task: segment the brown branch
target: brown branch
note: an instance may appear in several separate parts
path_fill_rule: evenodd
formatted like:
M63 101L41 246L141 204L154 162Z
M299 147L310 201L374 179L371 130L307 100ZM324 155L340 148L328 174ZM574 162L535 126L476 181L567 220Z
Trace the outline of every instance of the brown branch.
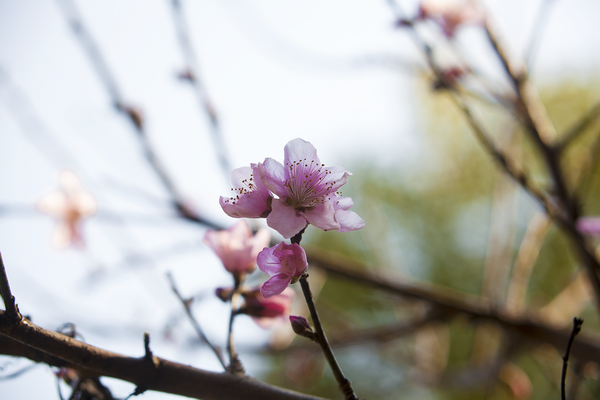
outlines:
M14 322L19 320L22 318L20 314L13 295L12 294L8 280L6 272L1 253L0 254L0 296L2 297L5 307L5 311L6 317L10 322Z
M223 374L202 370L154 357L155 362L148 362L147 357L135 358L129 357L98 348L76 340L62 334L46 330L24 319L15 324L8 321L6 313L0 312L0 353L15 356L26 357L35 361L47 363L51 365L73 368L86 375L111 377L130 382L145 389L158 391L200 399L214 400L239 399L242 393L245 399L273 399L306 400L319 398L271 386L251 378L229 374Z
M600 100L583 116L561 135L559 140L554 144L554 148L559 152L562 151L590 126L600 115Z
M573 327L570 335L565 353L563 357L563 364L561 378L561 400L566 400L566 377L567 373L568 361L572 345L576 335L580 332L583 319L577 318L573 318Z
M512 313L501 310L493 310L481 305L478 301L465 300L465 296L460 296L438 287L427 287L409 283L400 280L390 274L383 272L376 274L366 272L366 266L337 253L326 251L310 245L303 245L307 251L308 262L313 266L321 268L336 277L352 281L358 284L401 296L425 301L446 313L466 314L475 319L490 320L495 321L503 327L537 343L547 343L561 349L567 341L569 336L568 332L555 329L539 321L534 314L513 316ZM600 359L600 344L596 341L583 337L573 344L572 355L583 361L594 361Z

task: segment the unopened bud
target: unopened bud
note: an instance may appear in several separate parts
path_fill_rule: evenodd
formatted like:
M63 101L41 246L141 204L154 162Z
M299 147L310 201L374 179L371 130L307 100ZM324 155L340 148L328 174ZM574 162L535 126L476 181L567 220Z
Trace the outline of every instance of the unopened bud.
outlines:
M303 317L299 316L291 316L289 317L291 324L292 328L295 333L299 335L307 338L314 341L317 341L316 335L312 329L307 319Z

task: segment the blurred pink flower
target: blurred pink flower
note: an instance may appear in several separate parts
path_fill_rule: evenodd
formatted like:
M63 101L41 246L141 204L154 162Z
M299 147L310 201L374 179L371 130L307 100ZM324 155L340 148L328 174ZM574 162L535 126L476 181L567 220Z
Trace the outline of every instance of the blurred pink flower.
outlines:
M258 177L257 164L251 164L251 167L243 167L233 170L231 177L232 190L235 192L235 196L229 198L222 196L220 198L220 204L226 214L235 218L253 218L266 217L270 211L272 198L271 194Z
M270 248L265 248L258 254L257 261L259 269L272 277L263 284L260 290L265 299L281 293L291 284L296 283L308 267L306 254L303 248L297 244L288 244L283 242Z
M60 189L43 196L37 203L38 210L55 218L58 220L58 225L52 236L52 245L59 249L63 249L71 245L81 248L85 245L81 228L82 220L93 215L97 212L97 204L94 197L84 189L81 182L75 173L69 170L64 170L60 172L59 179Z
M257 234L253 235L251 229L245 221L240 221L227 229L219 231L210 230L206 232L203 242L211 248L221 260L225 268L237 278L243 274L252 271L255 267L257 255L262 248L266 247L269 243L270 235L267 229L260 229Z
M485 23L486 19L486 13L476 0L422 0L420 5L419 12L417 19L430 19L439 24L445 36L449 38L453 37L458 26L462 24L468 23L481 25Z
M257 289L247 292L242 293L245 300L245 306L241 309L244 314L251 316L256 323L263 328L268 328L273 325L277 318L283 319L289 315L291 303L296 294L292 288L287 288L281 293L267 298Z
M600 217L582 217L577 220L576 226L579 231L584 234L588 234L598 236L600 236Z
M308 223L324 230L337 230L342 232L359 229L364 226L364 222L356 213L347 210L352 204L351 199L343 199L335 192L347 182L347 178L351 173L341 167L326 167L320 163L316 150L310 142L297 138L287 143L284 150L284 165L271 158L266 158L264 162L257 164L261 179L266 187L279 197L272 200L272 210L267 218L267 224L278 232L285 238L290 238L304 229Z

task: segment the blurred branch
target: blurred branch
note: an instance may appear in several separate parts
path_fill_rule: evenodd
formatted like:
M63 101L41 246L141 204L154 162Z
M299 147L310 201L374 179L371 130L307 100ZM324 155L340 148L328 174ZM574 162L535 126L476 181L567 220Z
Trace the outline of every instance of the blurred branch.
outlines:
M224 370L228 370L227 369L226 363L219 348L213 345L209 340L200 326L198 322L192 314L190 307L191 299L185 300L181 295L176 286L173 276L168 272L167 277L171 285L172 290L175 294L183 306L189 319L201 340L205 342L211 349L221 364Z
M560 155L550 143L555 137L556 133L534 86L528 78L525 65L518 68L512 63L505 48L501 44L489 23L486 26L489 39L500 59L507 73L513 82L518 95L517 104L522 111L526 122L527 132L541 153L551 176L558 203L560 215L554 215L555 219L570 237L579 254L580 259L587 272L594 289L597 306L600 312L600 279L598 275L600 264L594 255L587 246L584 238L575 227L575 222L579 216L578 203L577 199L569 193L560 162Z
M525 63L530 69L538 50L551 9L554 4L555 0L542 0L542 3L539 8L529 44L525 53Z
M570 144L576 139L594 122L595 122L600 115L600 101L599 101L587 111L588 112L584 115L569 128L560 137L554 145L557 152L561 152Z
M189 29L184 16L180 0L170 0L172 8L174 21L178 35L179 43L187 65L185 69L187 76L184 78L189 81L192 85L199 103L200 107L210 122L210 130L216 152L223 171L228 181L231 169L228 159L225 145L217 114L214 107L213 103L207 93L206 88L202 81L197 57L190 40Z
M58 0L65 17L72 27L73 31L89 58L99 78L104 85L114 105L131 123L137 133L144 155L170 196L173 206L183 218L197 222L213 229L219 229L217 225L203 218L186 206L182 196L170 177L161 161L155 152L145 133L143 114L139 109L126 103L122 98L115 79L93 38L82 22L81 16L72 0Z
M483 127L475 118L470 109L458 91L449 86L453 94L453 98L465 116L479 140L505 171L522 185L545 209L552 218L559 224L572 240L594 289L597 306L600 312L600 278L597 273L600 269L600 264L586 244L585 239L576 229L575 222L578 217L577 200L569 194L560 164L559 153L550 144L557 134L540 99L536 89L528 78L525 65L517 66L510 60L507 50L500 42L496 33L492 28L488 19L486 26L488 37L502 64L513 84L517 93L516 102L516 107L529 135L542 154L552 180L554 196L550 197L532 186L523 172L515 168L490 140ZM430 67L438 79L443 81L443 76L433 58L431 48L420 36L412 24L405 24L418 47L422 49ZM394 0L386 0L399 21L405 20L401 9Z
M150 362L146 356L139 358L129 357L98 348L79 341L65 335L47 330L33 324L19 314L9 287L5 270L2 266L0 273L0 288L4 300L8 303L6 311L0 311L0 350L8 350L9 355L32 358L36 361L42 361L53 365L68 366L84 373L88 373L94 376L107 376L127 381L146 389L206 400L239 399L242 392L245 399L265 400L272 399L308 400L316 398L265 384L254 379L236 375L215 373L194 368L155 357ZM17 312L17 319L10 315Z
M388 272L382 271L376 274L365 272L366 266L361 263L337 253L326 251L310 245L303 245L306 250L309 263L323 270L336 277L352 281L359 285L380 290L397 295L425 301L438 309L441 313L460 314L465 314L474 319L491 320L496 322L504 328L514 332L537 343L547 343L557 348L562 348L569 337L564 331L558 330L539 321L539 317L534 314L525 314L516 316L503 310L495 310L480 304L476 301L465 300L464 296L457 295L446 289L439 287L418 285L399 280ZM592 361L600 359L600 344L588 338L583 338L574 343L572 351L577 358L583 361Z
M551 220L545 212L537 212L531 220L523 238L513 265L506 301L506 306L509 311L518 314L522 313L525 309L525 296L532 271L545 238L552 224Z

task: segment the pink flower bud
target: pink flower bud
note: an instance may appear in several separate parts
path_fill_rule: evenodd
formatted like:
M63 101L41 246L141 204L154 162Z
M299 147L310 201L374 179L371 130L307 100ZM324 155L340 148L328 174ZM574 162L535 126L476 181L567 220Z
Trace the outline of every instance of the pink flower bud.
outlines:
M295 296L295 292L289 288L282 293L265 299L258 288L253 290L241 293L245 300L245 305L240 309L240 313L246 314L252 317L259 326L266 328L270 326L276 318L284 317L289 314L291 303Z

